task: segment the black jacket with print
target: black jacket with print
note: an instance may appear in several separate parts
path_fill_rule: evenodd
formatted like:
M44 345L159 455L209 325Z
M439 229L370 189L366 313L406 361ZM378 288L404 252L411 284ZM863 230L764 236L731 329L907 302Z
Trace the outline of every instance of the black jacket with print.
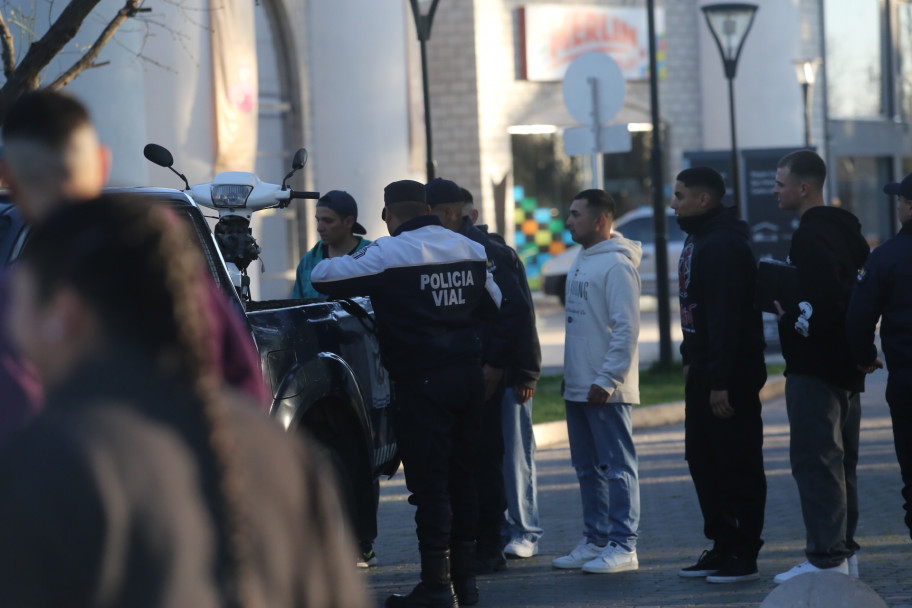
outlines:
M869 254L869 247L861 232L860 221L852 214L842 208L820 206L809 209L802 215L798 229L793 234L788 261L798 269L798 305L786 311L779 324L779 334L786 365L786 375L793 373L814 376L849 391L860 392L864 390L864 374L858 370L850 352L845 329L846 314L854 283Z

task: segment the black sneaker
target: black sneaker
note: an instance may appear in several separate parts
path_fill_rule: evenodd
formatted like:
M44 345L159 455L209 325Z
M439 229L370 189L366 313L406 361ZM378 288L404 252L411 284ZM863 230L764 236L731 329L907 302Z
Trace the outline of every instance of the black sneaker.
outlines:
M678 572L679 576L687 578L696 578L705 577L716 574L729 556L714 547L712 550L704 550L696 564L682 569Z
M759 580L759 574L757 566L756 559L750 559L740 558L736 555L732 555L719 567L715 574L707 575L706 580L710 583L731 583L755 580Z

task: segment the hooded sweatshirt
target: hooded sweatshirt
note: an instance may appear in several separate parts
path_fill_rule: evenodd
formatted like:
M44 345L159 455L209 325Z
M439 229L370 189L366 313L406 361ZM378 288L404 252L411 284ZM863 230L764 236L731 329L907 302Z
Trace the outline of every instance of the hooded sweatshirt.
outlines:
M798 229L794 232L789 252L789 262L797 268L799 291L797 308L786 311L779 324L779 331L783 354L786 361L786 375L791 373L811 375L849 391L860 392L864 390L864 374L858 370L850 352L845 329L846 312L855 280L869 253L869 248L862 234L859 220L848 211L837 207L818 206L810 209L802 215Z
M756 263L751 249L749 226L735 216L734 210L720 206L697 216L679 217L677 222L688 235L679 262L679 290L682 337L681 353L684 365L708 375L711 390L728 390L739 385L761 386L766 378L762 316L753 306L756 275Z
M564 362L565 391L564 398L569 401L585 401L592 384L596 384L610 393L609 403L639 404L638 373L639 304L641 282L637 269L642 256L641 243L613 234L611 238L581 251L575 260L568 275L566 290L566 332Z

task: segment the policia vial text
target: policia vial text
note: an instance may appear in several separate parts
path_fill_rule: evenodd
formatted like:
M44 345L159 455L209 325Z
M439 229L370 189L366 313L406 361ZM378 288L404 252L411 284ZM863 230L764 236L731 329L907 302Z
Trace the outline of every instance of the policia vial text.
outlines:
M434 304L439 307L466 303L462 293L462 286L474 286L474 279L470 271L450 271L425 274L420 275L420 289L423 291L429 288L433 291Z

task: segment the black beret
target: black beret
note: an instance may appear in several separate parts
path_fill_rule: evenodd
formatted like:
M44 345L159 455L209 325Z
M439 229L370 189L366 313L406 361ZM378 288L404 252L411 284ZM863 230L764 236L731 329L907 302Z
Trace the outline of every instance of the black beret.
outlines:
M400 180L391 183L386 186L384 190L384 200L385 204L404 202L417 202L426 203L427 199L426 190L425 186L419 182L412 180Z
M427 193L427 204L433 207L439 204L456 203L463 203L464 201L462 190L455 182L441 178L435 178L426 185Z

